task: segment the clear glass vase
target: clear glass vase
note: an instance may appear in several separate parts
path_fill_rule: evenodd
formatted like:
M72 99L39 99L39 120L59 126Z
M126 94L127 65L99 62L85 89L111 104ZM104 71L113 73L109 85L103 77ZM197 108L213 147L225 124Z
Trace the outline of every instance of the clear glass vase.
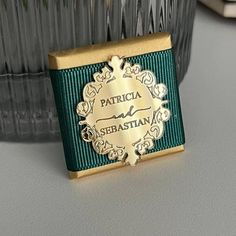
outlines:
M196 0L70 0L0 0L0 117L0 140L47 140L54 139L60 136L59 126L53 96L51 85L47 70L48 63L47 58L48 52L57 50L70 48L112 40L116 40L161 31L171 32L176 58L178 81L182 80L187 69L189 62L191 48L192 30L196 4Z

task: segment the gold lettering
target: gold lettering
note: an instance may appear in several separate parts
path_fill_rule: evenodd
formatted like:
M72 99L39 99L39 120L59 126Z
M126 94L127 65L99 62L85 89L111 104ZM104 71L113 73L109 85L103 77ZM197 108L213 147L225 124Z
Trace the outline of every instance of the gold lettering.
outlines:
M133 100L141 98L141 94L140 96L139 92L132 92L128 93L112 97L104 99L102 99L100 100L101 104L101 107L106 107L104 106L112 105L118 103L120 103Z
M104 107L105 101L106 103L105 99L100 100L101 102L101 106Z
M135 120L131 120L133 121L126 122L122 124L109 126L110 127L105 127L100 129L101 135L111 134L113 133L122 131L134 128L148 124L150 124L150 117L146 117L141 119Z

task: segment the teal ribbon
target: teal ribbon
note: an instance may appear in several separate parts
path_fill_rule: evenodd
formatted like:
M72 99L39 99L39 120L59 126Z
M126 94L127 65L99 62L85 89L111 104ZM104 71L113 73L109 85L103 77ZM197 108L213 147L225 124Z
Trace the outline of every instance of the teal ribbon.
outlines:
M85 85L93 80L93 73L100 71L104 67L105 63L99 63L70 69L58 70L51 70L50 73L58 114L63 142L67 168L71 171L79 171L105 165L116 162L108 159L107 155L100 155L96 153L92 147L91 143L87 143L81 139L81 131L82 127L78 124L81 118L76 113L76 107L79 102L83 100L82 93ZM157 83L164 83L168 89L168 95L164 98L170 102L164 106L168 107L171 112L171 117L169 121L165 123L165 131L163 137L160 139L155 141L155 147L148 152L150 153L178 146L184 144L185 140L182 119L176 75L174 59L172 49L168 50L141 55L127 58L129 62L141 65L142 70L150 70L156 75Z

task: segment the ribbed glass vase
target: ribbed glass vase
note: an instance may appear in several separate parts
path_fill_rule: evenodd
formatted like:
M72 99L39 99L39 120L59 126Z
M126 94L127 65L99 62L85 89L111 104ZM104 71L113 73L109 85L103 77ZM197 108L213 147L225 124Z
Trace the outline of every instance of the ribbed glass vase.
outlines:
M176 57L178 81L182 80L189 64L193 23L195 12L196 0L79 0L0 0L0 140L48 140L56 138L60 135L58 122L51 85L47 70L47 55L49 51L72 48L90 44L142 35L160 31L166 31L171 32Z

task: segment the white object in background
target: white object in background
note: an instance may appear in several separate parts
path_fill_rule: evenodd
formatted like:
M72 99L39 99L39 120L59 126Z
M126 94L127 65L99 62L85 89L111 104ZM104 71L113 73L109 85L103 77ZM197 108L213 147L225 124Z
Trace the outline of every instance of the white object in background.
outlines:
M216 0L198 0L219 14L225 17L234 18L236 18L236 1L232 1Z

